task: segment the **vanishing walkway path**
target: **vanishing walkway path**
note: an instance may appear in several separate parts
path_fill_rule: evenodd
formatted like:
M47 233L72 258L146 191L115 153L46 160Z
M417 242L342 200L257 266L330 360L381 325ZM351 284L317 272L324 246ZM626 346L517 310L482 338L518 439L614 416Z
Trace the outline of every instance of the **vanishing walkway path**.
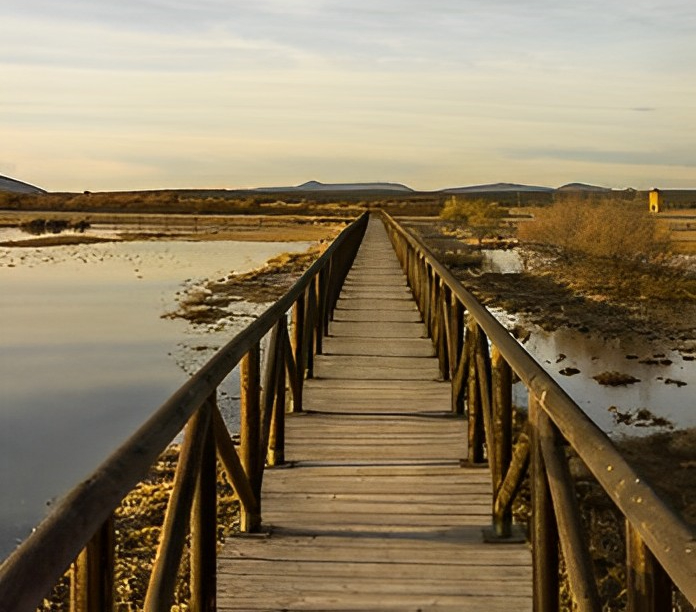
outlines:
M293 467L266 470L263 485L263 520L271 536L242 536L228 541L219 558L218 610L448 610L485 611L532 610L531 555L526 544L484 544L481 530L491 522L491 484L488 469L462 467L460 461L467 457L466 419L451 416L450 384L439 380L437 359L396 257L380 220L372 220L338 303L322 355L315 356L314 376L305 386L304 413L286 415L286 457Z

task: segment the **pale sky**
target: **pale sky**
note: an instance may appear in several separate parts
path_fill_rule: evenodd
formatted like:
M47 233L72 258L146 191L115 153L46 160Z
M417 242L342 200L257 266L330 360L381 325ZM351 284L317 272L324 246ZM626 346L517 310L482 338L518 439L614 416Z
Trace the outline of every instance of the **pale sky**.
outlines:
M423 190L501 181L554 186L579 181L614 187L696 187L696 2L690 0L250 0L4 0L0 5L0 173L55 191L173 188L234 188L298 184L314 178L322 182L395 181Z

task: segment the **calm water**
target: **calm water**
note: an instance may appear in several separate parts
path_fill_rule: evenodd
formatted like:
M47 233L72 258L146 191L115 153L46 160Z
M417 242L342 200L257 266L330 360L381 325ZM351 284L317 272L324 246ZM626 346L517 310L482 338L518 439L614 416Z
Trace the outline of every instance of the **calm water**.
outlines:
M184 322L160 317L175 308L176 292L207 277L218 278L231 272L252 269L279 252L304 250L308 243L188 242L183 241L110 243L37 249L0 249L0 492L0 558L4 558L46 514L54 500L86 476L185 381L187 372L191 372L249 321L235 317L219 326L194 327ZM241 303L234 310L251 316L262 308Z

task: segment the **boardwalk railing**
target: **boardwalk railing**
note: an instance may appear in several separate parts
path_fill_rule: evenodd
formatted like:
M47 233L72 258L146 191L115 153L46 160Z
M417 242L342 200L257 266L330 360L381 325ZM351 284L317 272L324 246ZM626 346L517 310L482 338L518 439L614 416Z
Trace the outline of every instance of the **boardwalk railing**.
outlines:
M386 214L384 220L389 234L437 350L442 377L452 381L452 411L462 414L466 411L469 427L469 462L480 463L488 459L493 481L492 535L503 540L511 534L513 500L531 464L532 518L530 528L534 573L534 610L546 612L559 609L559 551L563 558L572 595L579 611L596 611L602 607L568 463L567 446L580 458L625 518L627 597L629 611L671 611L673 583L692 604L696 604L696 543L693 532L632 469L608 438L492 315L435 258L429 249ZM512 372L525 384L529 395L529 422L513 447Z
M83 612L106 612L113 608L113 581L114 549L113 512L182 429L186 428L144 608L151 612L169 610L173 598L177 572L189 533L191 609L199 612L215 610L216 577L216 454L240 500L242 531L258 531L261 521L261 488L264 466L283 463L286 382L290 386L293 411L301 411L303 380L312 376L313 355L322 351L322 340L345 278L358 249L368 221L365 214L345 230L282 298L224 347L164 404L86 480L66 495L47 518L0 567L0 612L33 612L74 560L71 610ZM240 363L241 411L241 446L238 454L217 407L217 386ZM262 387L260 349L262 339L271 332ZM292 310L292 334L288 332L287 313Z

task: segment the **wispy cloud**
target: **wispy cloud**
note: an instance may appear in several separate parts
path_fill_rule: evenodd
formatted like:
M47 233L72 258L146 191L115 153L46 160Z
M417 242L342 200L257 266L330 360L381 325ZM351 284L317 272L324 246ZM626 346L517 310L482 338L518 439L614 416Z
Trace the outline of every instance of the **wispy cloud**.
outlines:
M354 0L351 4L337 0L204 0L194 3L182 0L7 0L0 8L0 68L5 86L0 91L0 142L11 143L2 156L29 180L53 188L81 188L86 177L113 188L116 183L183 180L187 154L207 161L207 171L192 163L189 184L264 184L305 179L318 165L326 178L395 179L426 187L503 180L548 183L562 171L598 173L603 183L612 184L610 172L625 183L652 163L675 173L691 167L696 138L686 127L696 122L693 58L696 54L696 6L688 0L587 1L575 4L550 0L431 0ZM182 156L161 152L179 147ZM71 170L58 171L71 158ZM56 156L59 148L71 153Z
M552 161L556 160L590 162L595 164L612 165L657 166L664 167L691 168L696 167L696 152L679 150L612 150L568 148L527 148L507 151L509 155L516 159Z

